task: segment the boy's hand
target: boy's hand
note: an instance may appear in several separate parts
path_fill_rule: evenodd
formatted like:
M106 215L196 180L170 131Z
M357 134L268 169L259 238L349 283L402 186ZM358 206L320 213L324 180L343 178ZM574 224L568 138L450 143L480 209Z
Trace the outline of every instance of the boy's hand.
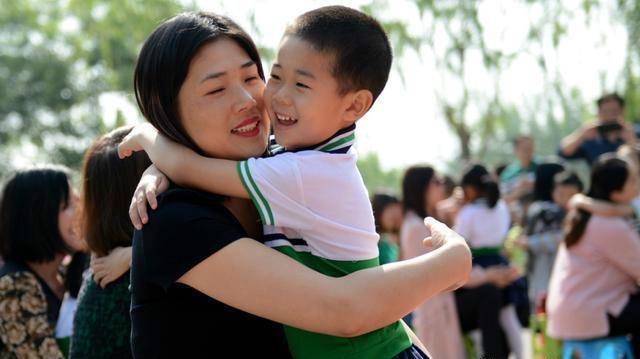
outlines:
M137 186L132 199L129 210L130 218L135 228L139 230L143 228L141 227L148 222L147 201L153 210L157 208L157 195L167 190L169 186L169 180L164 174L153 165L151 165L144 172Z
M146 147L150 146L158 135L158 131L149 123L143 123L135 126L131 131L121 142L118 146L118 154L121 159L131 156L133 152L143 151Z
M101 257L92 257L90 266L93 272L94 280L99 285L104 288L110 283L121 277L125 273L128 271L131 265L132 249L131 247L117 247L110 252L107 256Z

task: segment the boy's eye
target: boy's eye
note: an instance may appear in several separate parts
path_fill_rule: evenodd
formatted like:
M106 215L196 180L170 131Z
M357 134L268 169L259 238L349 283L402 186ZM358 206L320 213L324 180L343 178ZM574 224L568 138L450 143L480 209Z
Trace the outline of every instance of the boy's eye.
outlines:
M220 93L224 91L226 89L224 88L217 88L219 89L215 89L207 93L206 95L212 95Z
M310 87L302 83L298 82L297 81L296 86L303 88L310 89Z
M244 81L247 83L251 82L258 79L258 77L254 76L252 76L248 78Z
M279 76L275 74L271 74L270 76L271 78L276 80L280 80L280 77Z

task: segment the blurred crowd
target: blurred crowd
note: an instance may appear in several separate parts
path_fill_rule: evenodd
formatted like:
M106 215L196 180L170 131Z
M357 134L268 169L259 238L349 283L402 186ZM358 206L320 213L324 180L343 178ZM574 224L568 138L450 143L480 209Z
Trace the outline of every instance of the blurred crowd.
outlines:
M577 129L560 142L556 157L536 158L534 138L524 134L513 139L514 162L490 168L480 162L468 164L460 174L442 174L429 166L415 166L407 169L402 180L401 198L385 192L375 193L371 199L380 236L380 261L395 261L414 257L429 251L420 244L428 235L421 218L432 216L451 226L466 239L473 253L473 269L469 280L462 288L428 299L408 319L419 337L435 357L449 358L482 357L492 358L525 357L549 358L560 357L561 341L585 341L623 337L630 341L637 358L640 351L640 297L637 293L640 280L640 240L638 236L640 153L633 125L624 118L624 99L615 93L602 96L597 102L598 114L596 119ZM589 178L581 178L572 168L571 161L585 161L590 170ZM533 345L523 344L523 330L528 327ZM534 353L526 352L530 346Z
M481 163L469 163L460 174L444 174L429 166L412 166L404 174L401 197L381 191L372 196L379 246L381 264L412 258L428 252L422 240L430 235L422 220L429 215L447 224L464 237L473 253L473 269L468 282L462 287L430 298L405 319L436 358L486 357L490 358L527 357L522 332L529 327L537 357L555 357L554 346L563 341L626 337L637 356L640 348L640 297L637 293L640 276L640 238L638 234L640 154L633 126L623 118L624 100L614 93L598 99L598 117L563 139L554 158L536 158L534 138L523 134L513 140L514 162L491 168ZM61 166L36 167L18 171L5 182L0 205L0 254L4 262L0 272L0 358L27 357L130 357L129 280L133 226L127 212L136 183L150 162L143 152L123 161L117 158L117 145L131 129L122 127L97 139L85 154L79 194L74 188L71 171ZM590 178L581 178L566 163L576 160L586 161L590 168Z

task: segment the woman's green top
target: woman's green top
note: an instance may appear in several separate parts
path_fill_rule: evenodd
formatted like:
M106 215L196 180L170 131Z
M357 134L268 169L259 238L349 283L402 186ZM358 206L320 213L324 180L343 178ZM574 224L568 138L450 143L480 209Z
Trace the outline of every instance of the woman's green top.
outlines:
M103 289L95 282L91 273L87 272L78 299L78 304L74 322L74 328L71 340L70 358L91 358L95 359L104 358L132 358L130 339L131 328L130 323L130 301L131 295L129 290L130 280L130 273L129 271Z

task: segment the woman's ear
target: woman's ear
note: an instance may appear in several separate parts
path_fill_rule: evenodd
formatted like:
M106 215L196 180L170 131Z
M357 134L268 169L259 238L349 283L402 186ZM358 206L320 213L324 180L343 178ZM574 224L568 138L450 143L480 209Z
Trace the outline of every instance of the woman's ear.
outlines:
M347 101L346 108L343 114L344 121L350 124L355 122L359 119L364 116L371 107L373 102L373 97L372 92L368 90L362 89L347 95Z

